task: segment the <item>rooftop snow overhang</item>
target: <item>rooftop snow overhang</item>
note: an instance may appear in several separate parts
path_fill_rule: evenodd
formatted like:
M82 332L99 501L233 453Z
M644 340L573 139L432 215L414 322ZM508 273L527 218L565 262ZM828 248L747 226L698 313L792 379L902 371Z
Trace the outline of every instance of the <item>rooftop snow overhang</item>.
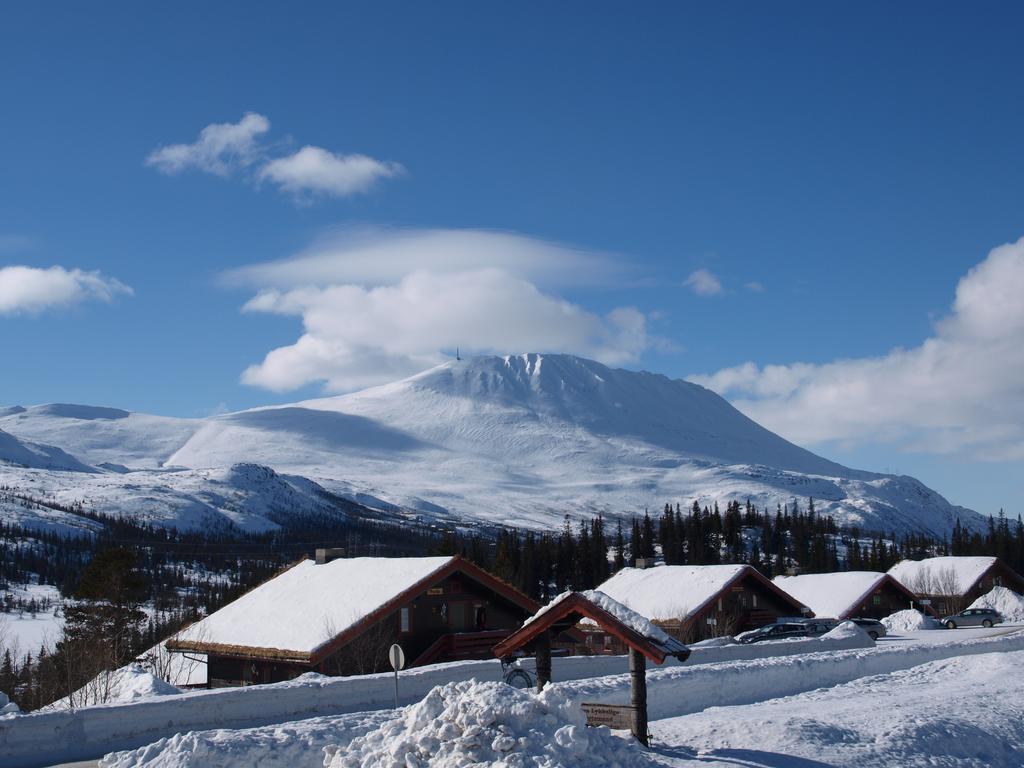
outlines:
M684 661L691 652L685 644L669 636L663 641L644 636L598 605L579 592L572 592L567 594L493 648L494 654L500 658L507 656L535 641L544 631L558 634L572 630L582 619L588 619L632 649L639 652L656 664L661 664L669 655Z

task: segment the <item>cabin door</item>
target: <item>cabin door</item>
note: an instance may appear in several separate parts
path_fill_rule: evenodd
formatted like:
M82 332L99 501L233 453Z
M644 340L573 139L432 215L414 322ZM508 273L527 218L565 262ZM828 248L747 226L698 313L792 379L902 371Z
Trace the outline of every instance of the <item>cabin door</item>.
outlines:
M472 607L470 603L462 601L449 603L449 625L452 632L465 632L471 628L469 613Z

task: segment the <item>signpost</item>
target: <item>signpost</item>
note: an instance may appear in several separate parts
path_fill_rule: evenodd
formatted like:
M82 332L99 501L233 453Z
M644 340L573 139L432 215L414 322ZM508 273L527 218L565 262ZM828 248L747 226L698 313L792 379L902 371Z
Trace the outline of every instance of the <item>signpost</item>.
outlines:
M395 708L399 708L398 674L399 670L403 669L405 665L405 656L401 647L397 644L394 644L390 647L388 655L390 663L395 672Z

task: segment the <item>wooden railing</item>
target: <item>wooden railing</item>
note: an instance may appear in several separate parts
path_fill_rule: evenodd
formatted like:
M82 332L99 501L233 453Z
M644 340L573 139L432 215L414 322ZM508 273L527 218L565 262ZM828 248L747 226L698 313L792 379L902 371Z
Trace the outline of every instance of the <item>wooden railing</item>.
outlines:
M436 662L473 659L484 659L491 656L491 649L503 639L510 634L510 630L491 630L487 631L445 634L441 636L418 656L410 666L420 666Z

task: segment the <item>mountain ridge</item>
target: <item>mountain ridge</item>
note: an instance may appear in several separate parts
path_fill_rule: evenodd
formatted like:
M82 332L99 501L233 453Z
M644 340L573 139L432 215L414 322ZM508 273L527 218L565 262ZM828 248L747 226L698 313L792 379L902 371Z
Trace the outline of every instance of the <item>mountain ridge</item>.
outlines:
M915 479L855 470L818 456L761 427L714 393L701 386L654 373L627 371L568 354L528 354L452 360L400 381L337 396L245 410L201 419L176 419L87 406L37 406L0 415L0 429L61 448L91 467L117 466L126 487L141 472L197 472L241 465L262 465L286 476L307 478L330 493L451 521L508 522L537 528L558 525L566 512L626 515L665 503L749 498L761 507L813 495L821 511L865 528L947 534L959 517L972 528L982 522L975 512L951 504Z

